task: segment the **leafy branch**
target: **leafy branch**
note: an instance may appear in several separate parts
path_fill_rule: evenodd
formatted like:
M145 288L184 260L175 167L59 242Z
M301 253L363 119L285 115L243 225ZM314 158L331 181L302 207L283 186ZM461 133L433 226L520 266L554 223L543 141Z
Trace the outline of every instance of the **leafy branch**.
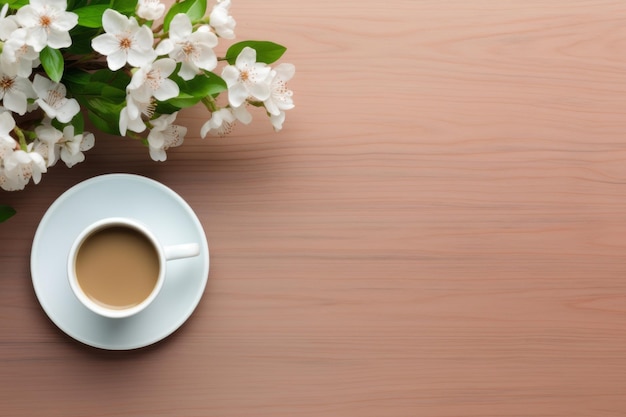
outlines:
M0 205L0 223L5 221L14 215L16 212L12 207L5 205Z

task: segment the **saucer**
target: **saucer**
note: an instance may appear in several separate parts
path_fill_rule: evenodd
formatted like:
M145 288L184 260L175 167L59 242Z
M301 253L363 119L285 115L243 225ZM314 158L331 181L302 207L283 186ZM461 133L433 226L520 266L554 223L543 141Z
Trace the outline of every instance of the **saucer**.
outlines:
M209 267L209 251L205 233L199 220L188 204L175 192L161 183L141 176L129 174L108 174L89 179L74 186L62 194L46 211L36 231L31 252L31 274L35 293L43 309L54 324L71 337L85 344L102 349L117 350L126 350L144 347L164 339L180 327L194 311L202 296L208 279ZM72 292L67 276L67 259L71 245L82 229L102 217L134 217L152 229L159 240L167 245L196 242L201 246L200 256L168 262L166 280L162 289L155 301L143 311L131 317L122 319L110 319L95 314L81 304Z

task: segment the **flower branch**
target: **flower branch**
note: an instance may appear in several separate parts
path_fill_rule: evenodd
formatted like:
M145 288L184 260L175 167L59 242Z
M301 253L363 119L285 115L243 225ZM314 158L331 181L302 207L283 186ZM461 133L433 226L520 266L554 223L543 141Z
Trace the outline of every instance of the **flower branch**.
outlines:
M210 8L206 0L177 0L168 8L158 0L7 0L0 12L0 187L6 190L21 190L31 181L37 184L44 172L61 160L69 167L84 160L84 153L94 146L95 135L84 130L86 117L98 131L135 139L147 147L149 156L156 161L167 160L167 150L183 144L188 128L175 122L179 112L200 103L207 109L207 117L199 132L201 137L227 135L239 123L250 124L257 108L278 132L282 127L286 112L294 107L292 93L286 86L295 73L294 65L283 63L274 65L286 51L285 47L268 41L244 41L230 44L219 57L215 52L223 42L234 40L236 23L230 12L231 0L217 0Z

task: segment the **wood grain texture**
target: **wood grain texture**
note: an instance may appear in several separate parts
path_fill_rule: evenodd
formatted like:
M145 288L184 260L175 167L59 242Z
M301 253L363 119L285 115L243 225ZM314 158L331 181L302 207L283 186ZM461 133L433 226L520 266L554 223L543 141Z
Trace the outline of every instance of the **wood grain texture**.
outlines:
M229 138L202 140L194 133L161 164L153 163L139 144L101 136L85 163L70 169L56 167L23 193L0 193L20 213L0 228L0 416L143 416L368 417L623 416L626 412L626 4L621 0L422 0L362 1L236 0L233 5L239 39L270 39L289 47L284 61L295 63L298 72L291 84L297 105L278 135L263 121L237 128ZM135 352L106 352L82 346L59 332L40 309L30 284L29 253L33 234L47 207L67 188L84 179L107 172L136 172L157 179L180 193L198 213L208 236L212 254L209 283L200 306L188 322L169 339ZM180 115L192 132L198 132L207 115L196 110Z

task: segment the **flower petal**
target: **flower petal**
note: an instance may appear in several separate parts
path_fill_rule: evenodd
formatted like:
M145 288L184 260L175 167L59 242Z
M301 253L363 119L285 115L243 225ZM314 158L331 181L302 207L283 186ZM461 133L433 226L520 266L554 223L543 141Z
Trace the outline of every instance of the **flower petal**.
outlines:
M232 65L225 66L222 72L222 77L226 83L228 87L230 87L235 84L237 83L240 73L240 72L236 67Z
M164 101L178 96L180 91L178 85L173 81L169 79L164 79L159 89L154 92L154 97L160 101Z
M151 49L147 51L138 50L138 49L131 48L128 53L128 63L133 66L138 67L142 67L149 64L153 62L156 57L155 51Z
M95 138L94 134L88 132L84 132L82 140L79 148L81 152L82 151L86 151L89 150L94 147L95 142Z
M126 53L122 50L119 49L112 53L107 56L107 62L109 67L112 71L116 71L123 67L126 63L127 59Z
M247 66L253 66L256 62L256 50L249 47L245 47L240 53L237 57L235 64L237 68L241 69Z
M146 26L142 26L134 33L133 40L133 49L137 49L142 50L146 52L152 50L154 40L152 31Z
M172 40L168 39L163 39L157 46L155 50L156 54L160 56L163 55L169 54L174 48L174 44Z
M164 58L158 60L153 63L152 68L155 69L159 69L162 77L167 77L173 73L176 67L176 62L172 59L168 58Z
M248 90L251 95L258 100L263 101L269 98L271 92L270 87L268 83L257 83L249 86Z
M245 101L249 95L247 89L241 84L236 84L228 88L228 94L229 102L232 107L238 107L242 105Z
M171 20L170 25L170 38L175 41L184 40L191 35L192 31L192 25L190 20L188 16L183 13L179 13Z
M33 4L28 5L28 4L17 10L16 17L18 23L22 26L28 28L38 25L39 21L39 14L33 5Z
M78 21L78 15L74 13L70 12L65 12L54 22L53 26L55 30L64 31L69 31L77 25Z
M295 65L288 63L282 63L277 66L273 69L275 70L277 75L282 81L286 82L293 78L293 77L295 73Z
M57 49L69 47L72 43L71 37L70 37L69 33L65 31L51 30L48 35L47 45L52 48Z
M20 91L10 91L5 93L3 101L4 107L7 109L17 113L20 115L25 115L27 108L27 99L25 94Z
M94 38L91 43L94 50L104 55L108 55L120 49L119 41L114 35L108 34L103 34Z
M167 157L165 150L162 148L153 148L151 145L149 148L149 153L152 160L157 161L164 161L168 158Z
M242 106L235 108L232 109L233 113L237 120L244 124L248 124L251 123L252 119L253 118L251 113L247 110L246 105L242 105Z
M111 9L106 9L102 17L102 25L104 29L107 33L114 34L124 32L130 29L130 24L129 19L120 13L115 10Z
M184 80L190 80L195 77L198 73L199 72L197 67L192 63L188 62L182 62L181 67L178 73L179 76Z
M198 67L208 71L215 69L217 65L217 58L213 50L207 47L201 47L201 52L197 60L193 60Z
M163 134L158 132L152 131L148 136L148 141L151 147L160 148L162 148L164 144L164 136Z
M56 117L59 122L66 123L70 122L75 115L80 111L80 107L77 100L73 99L68 99L66 103L61 107L57 111L57 117Z

